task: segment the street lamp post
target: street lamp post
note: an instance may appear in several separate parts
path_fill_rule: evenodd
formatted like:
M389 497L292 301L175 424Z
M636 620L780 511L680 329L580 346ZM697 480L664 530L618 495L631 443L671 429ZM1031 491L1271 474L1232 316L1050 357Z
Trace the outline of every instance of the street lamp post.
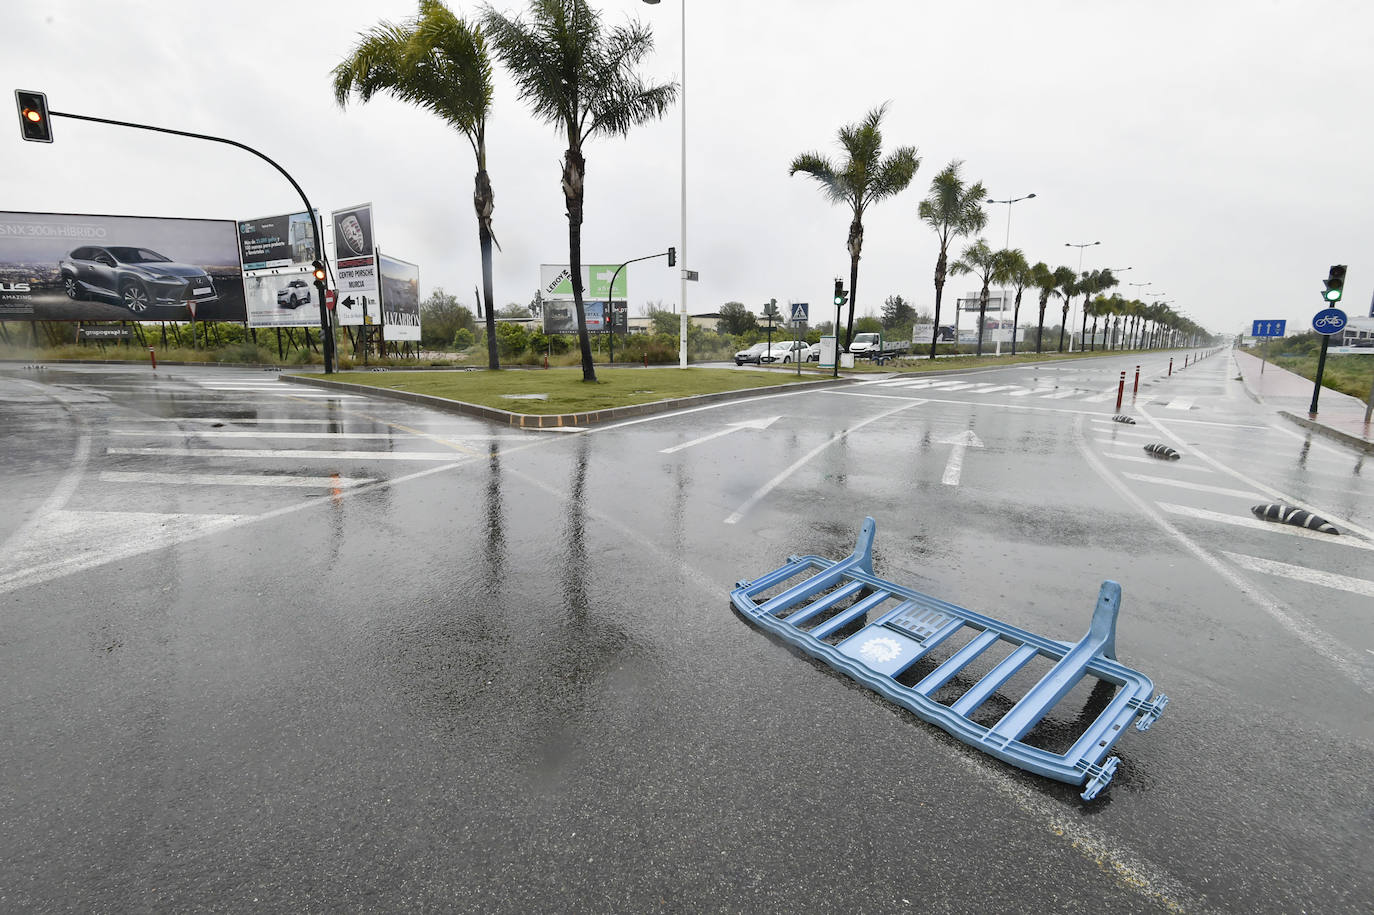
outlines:
M687 178L686 57L685 0L681 0L681 56L680 107L681 111L680 222L680 237L678 249L681 257L680 300L681 304L679 361L682 368L687 367L687 333L688 329L687 290ZM646 4L657 5L661 0L642 0Z
M1089 243L1064 243L1068 247L1077 247L1080 252L1080 256L1076 278L1081 276L1082 271L1083 249L1087 247L1101 244L1100 240ZM1073 353L1072 342L1072 335L1070 331L1069 336L1069 352ZM1070 320L1070 327L1073 321L1073 312L1071 305Z
M1130 283L1126 284L1133 287L1142 288L1153 284L1148 281L1141 283ZM1126 346L1126 342L1123 338L1123 348L1127 348Z
M988 200L988 204L1006 204L1008 209L1006 233L1004 243L1004 249L1009 249L1010 228L1012 205L1021 201L1036 198L1035 192L1021 197L1004 200ZM999 332L1006 308L1006 290L1003 286L1001 301L1001 310L999 314ZM1015 354L1016 326L1012 327L1012 350ZM1000 332L996 341L996 354L1000 356Z

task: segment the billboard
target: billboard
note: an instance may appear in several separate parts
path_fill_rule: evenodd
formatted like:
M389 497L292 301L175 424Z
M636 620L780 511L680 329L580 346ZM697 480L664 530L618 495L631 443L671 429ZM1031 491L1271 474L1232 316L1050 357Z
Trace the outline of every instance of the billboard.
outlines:
M545 334L578 334L574 300L546 300L543 307L543 329ZM607 332L606 312L608 303L602 301L584 301L584 315L589 335ZM627 310L625 301L610 302L614 333L623 334L627 333Z
M616 274L618 265L582 265L582 272L584 300L627 299L627 268L620 269L618 278ZM540 285L544 298L573 299L570 267L566 265L545 265L540 266ZM610 284L615 277L615 290L610 290Z
M311 268L306 266L253 271L245 273L243 284L247 321L250 327L318 327L320 323L318 293L313 281Z
M403 341L420 339L420 314L418 288L419 271L417 265L378 253L378 263L380 278L381 306L383 331L386 340Z
M238 227L240 255L244 272L275 268L309 268L317 256L312 220L306 212L240 221Z
M379 288L377 272L375 240L371 204L369 203L334 211L331 215L334 232L334 243L337 274L337 319L340 325L364 325L364 314L375 319L379 312Z
M225 220L14 212L0 211L0 319L57 321L188 320L193 302L198 320L245 321L246 315L235 222Z

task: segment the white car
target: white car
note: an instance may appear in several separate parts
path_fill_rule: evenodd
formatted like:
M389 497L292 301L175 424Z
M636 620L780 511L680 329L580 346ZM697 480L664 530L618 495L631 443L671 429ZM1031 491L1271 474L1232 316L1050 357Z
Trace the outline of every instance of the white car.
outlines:
M775 362L788 363L796 361L802 361L808 346L804 341L787 341L775 342L760 355L760 363L771 363Z
M821 345L818 341L817 343L810 344L805 351L803 361L808 362L819 362Z
M280 307L296 308L303 304L311 303L310 283L302 279L294 279L289 282L287 288L277 291L277 302Z

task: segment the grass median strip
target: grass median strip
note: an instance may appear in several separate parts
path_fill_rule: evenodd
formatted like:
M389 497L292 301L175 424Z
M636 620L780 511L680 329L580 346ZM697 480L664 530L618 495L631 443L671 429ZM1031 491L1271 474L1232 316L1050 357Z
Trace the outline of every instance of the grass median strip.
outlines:
M828 376L793 372L670 367L666 368L597 369L597 383L583 383L581 369L444 371L404 372L346 372L333 375L333 380L433 396L522 414L541 415L580 413L720 392L775 386L798 382L827 380Z

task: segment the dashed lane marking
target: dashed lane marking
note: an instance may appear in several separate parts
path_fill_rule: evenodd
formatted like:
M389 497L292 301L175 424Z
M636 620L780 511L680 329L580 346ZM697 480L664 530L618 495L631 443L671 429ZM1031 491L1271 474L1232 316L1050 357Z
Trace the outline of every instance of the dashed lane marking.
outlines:
M1312 584L1345 591L1368 597L1374 597L1374 582L1349 576L1312 569L1272 560L1224 551L1220 553L1245 569L1273 575L1308 584Z

